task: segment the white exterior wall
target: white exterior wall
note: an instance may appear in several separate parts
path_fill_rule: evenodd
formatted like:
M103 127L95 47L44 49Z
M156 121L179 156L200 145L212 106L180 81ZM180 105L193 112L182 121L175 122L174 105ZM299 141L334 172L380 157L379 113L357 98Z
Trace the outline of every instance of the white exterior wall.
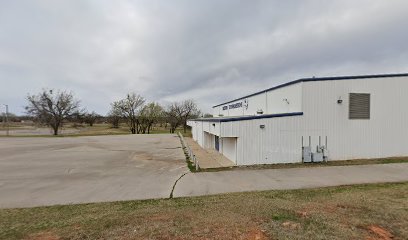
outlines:
M270 114L284 113L297 112L302 112L302 87L303 83L301 82L296 84L281 88L267 92L267 113Z
M220 134L220 123L218 122L202 122L202 128L204 132L210 133L210 134L219 136Z
M191 127L192 129L192 136L193 140L194 140L201 146L203 146L204 142L203 137L204 139L204 134L202 124L204 122L198 121L187 121L187 125Z
M215 140L214 136L219 136L220 134L220 123L216 122L210 122L196 121L192 120L194 121L188 121L187 124L188 126L192 127L192 138L201 146L205 148L211 148L211 149L215 148ZM222 142L220 140L220 148L221 146Z
M313 131L319 134L328 136L328 146L330 158L334 160L364 158L375 158L397 156L408 156L408 94L405 93L408 88L408 77L395 77L391 78L361 79L333 81L313 82L305 83L303 90L304 97L303 100L304 117L303 123L310 133ZM370 93L370 120L350 120L348 115L349 109L349 93ZM337 101L341 97L343 104L338 104Z
M222 145L220 145L220 152L227 158L233 162L236 163L237 149L237 138L221 138Z
M204 136L203 134L204 140L203 147L206 149L214 149L215 147L215 140L214 135L211 134L207 132L204 132Z
M260 110L262 110L265 114L266 112L266 94L264 93L262 94L256 95L248 98L246 99L247 109L244 105L243 110L243 115L257 115L257 111ZM230 115L233 116L237 116L235 115Z
M277 111L271 113L282 113L282 111L303 112L303 115L238 121L222 122L218 133L222 139L229 137L236 138L236 165L242 165L301 162L302 135L304 139L304 145L308 145L308 136L312 139L311 146L314 153L320 135L323 146L327 135L329 156L329 160L341 160L363 158L375 158L399 156L408 156L408 96L405 92L408 88L408 77L392 77L388 78L377 78L304 82L274 90L276 94L269 93L272 104L268 102L268 111ZM349 93L370 93L370 120L349 120ZM283 96L291 96L288 100L290 104L293 103L293 108L286 109L281 105ZM339 98L344 101L340 104L336 103ZM223 139L223 152L226 144ZM259 125L266 125L262 130ZM204 125L209 123L203 121ZM287 88L291 90L282 90Z
M237 137L237 165L267 164L268 163L291 163L301 161L301 134L297 135L296 131L292 131L293 127L300 128L302 116L289 116L291 117L267 118L243 121L227 122L222 123L222 137L228 137L233 136ZM264 129L260 129L260 125L265 125Z
M308 137L311 136L312 151L314 151L319 142L319 136L321 136L321 142L324 146L326 135L328 140L329 160L343 160L361 158L374 158L398 156L408 156L408 96L404 92L408 87L408 78L399 77L386 79L365 79L309 82L303 83L303 116L296 116L276 118L268 118L244 121L228 122L222 123L221 130L221 135L238 137L237 148L237 165L244 165L274 163L286 163L301 162L302 135L304 139L304 145L308 145ZM370 120L350 120L348 115L349 111L349 93L370 93ZM342 104L336 102L341 96ZM259 128L261 124L265 125L264 129Z
M226 117L231 116L247 116L260 115L256 113L260 110L265 114L287 113L294 112L301 112L302 108L302 82L300 82L289 86L277 89L264 92L259 94L218 106L213 108L213 116L215 117L222 116ZM234 108L228 107L238 103L242 103L242 107Z

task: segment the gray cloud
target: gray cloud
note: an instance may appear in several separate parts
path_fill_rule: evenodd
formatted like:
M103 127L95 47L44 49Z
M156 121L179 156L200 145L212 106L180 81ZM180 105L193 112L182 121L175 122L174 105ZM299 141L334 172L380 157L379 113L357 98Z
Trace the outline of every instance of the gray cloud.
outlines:
M108 111L109 103L122 97L129 91L138 92L150 100L165 103L193 97L206 112L213 104L302 77L404 72L408 72L408 33L406 29L408 3L404 1L363 0L359 1L268 1L264 0L246 1L229 0L191 1L187 0L167 1L128 1L30 0L22 1L2 0L0 11L0 103L9 103L13 112L22 113L27 93L35 93L46 87L72 90L87 108L104 114Z

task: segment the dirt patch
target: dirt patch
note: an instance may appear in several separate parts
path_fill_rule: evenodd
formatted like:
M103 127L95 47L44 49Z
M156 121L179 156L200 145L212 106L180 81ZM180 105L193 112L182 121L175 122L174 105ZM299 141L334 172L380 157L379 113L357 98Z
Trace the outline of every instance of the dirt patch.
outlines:
M369 237L365 239L367 240L392 240L394 236L393 235L392 233L391 233L387 230L377 225L371 225L367 227L368 230L376 236L374 237Z
M297 223L290 221L286 221L282 223L282 226L285 228L292 229L296 229L300 228L300 224L298 223Z
M57 235L49 231L45 231L47 232L41 232L29 235L29 236L24 239L26 240L60 240L61 238Z
M270 239L265 233L265 232L259 229L255 228L252 228L244 239L253 240L261 240Z
M309 203L311 204L306 204L301 207L300 209L295 211L295 214L300 218L307 218L314 214L319 212L335 213L336 211L336 207L332 205L332 206L325 205L321 204Z
M311 211L301 210L302 211L297 211L296 214L298 217L305 218L309 216L307 215L309 215Z

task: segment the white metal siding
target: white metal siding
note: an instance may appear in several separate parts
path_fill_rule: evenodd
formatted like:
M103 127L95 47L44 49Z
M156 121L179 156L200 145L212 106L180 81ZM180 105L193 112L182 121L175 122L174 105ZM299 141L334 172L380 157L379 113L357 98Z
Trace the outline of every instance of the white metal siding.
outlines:
M218 122L204 122L202 123L203 129L203 131L219 136L220 134L220 123Z
M204 132L204 136L203 137L204 141L203 145L205 149L214 149L215 147L215 136L207 132Z
M298 112L302 112L302 82L296 84L288 86L267 92L267 113L270 114L283 113Z
M405 92L408 87L408 77L365 79L317 82L304 83L304 124L309 129L319 129L323 134L328 136L328 147L330 154L330 158L338 160L343 159L368 158L388 157L393 156L408 156L408 110L407 106L408 100L408 96ZM348 97L349 93L360 93L370 93L370 119L358 120L348 118ZM339 97L343 100L343 104L336 104Z
M226 122L222 123L221 128L221 134L223 137L228 136L237 136L237 165L247 165L273 163L282 163L299 162L301 159L301 132L295 131L294 127L298 129L301 123L302 116L293 116L291 117L287 117L251 120L246 121ZM265 125L265 128L261 129L259 125Z
M261 110L265 114L287 113L294 112L301 112L302 108L302 82L289 86L265 92L226 104L213 108L214 114L217 116L221 115L224 116L247 116L258 115L258 111ZM242 103L242 107L234 108L230 108L228 106L241 103ZM222 109L225 107L225 110Z
M408 77L395 77L393 78L377 78L306 82L302 83L301 101L292 100L289 102L297 102L303 112L303 116L294 116L226 122L222 122L218 130L221 137L237 137L236 161L237 165L244 165L274 163L292 163L301 161L301 153L302 137L306 146L310 135L312 150L315 151L320 136L324 145L326 135L328 140L329 160L340 160L362 158L374 158L398 156L408 156L408 96L405 92L408 88ZM349 119L349 93L370 93L370 119L359 120ZM276 99L280 99L282 95L275 95ZM336 103L339 99L343 100L341 104ZM266 125L262 130L259 125Z
M222 154L227 158L235 163L236 163L236 152L237 138L222 138L222 146L220 146L222 150Z
M247 100L247 104L248 108L244 107L244 114L242 115L257 115L258 110L259 111L263 111L264 115L267 111L266 106L266 94L259 94L246 99Z
M204 146L204 134L202 124L204 123L200 121L190 121L189 120L188 125L192 127L192 137L200 146Z

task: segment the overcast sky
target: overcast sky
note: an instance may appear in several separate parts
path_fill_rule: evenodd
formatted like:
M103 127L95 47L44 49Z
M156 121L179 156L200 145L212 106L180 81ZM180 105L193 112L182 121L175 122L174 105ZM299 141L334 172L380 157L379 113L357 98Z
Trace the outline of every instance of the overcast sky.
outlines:
M166 0L124 1L48 0L0 0L0 103L10 104L10 111L19 114L23 113L27 93L36 93L45 88L72 90L85 108L106 115L110 102L123 98L127 92L139 93L150 101L158 101L163 104L190 98L194 99L205 112L210 112L212 105L285 82L305 77L408 72L408 1L366 0L275 1L241 0Z

